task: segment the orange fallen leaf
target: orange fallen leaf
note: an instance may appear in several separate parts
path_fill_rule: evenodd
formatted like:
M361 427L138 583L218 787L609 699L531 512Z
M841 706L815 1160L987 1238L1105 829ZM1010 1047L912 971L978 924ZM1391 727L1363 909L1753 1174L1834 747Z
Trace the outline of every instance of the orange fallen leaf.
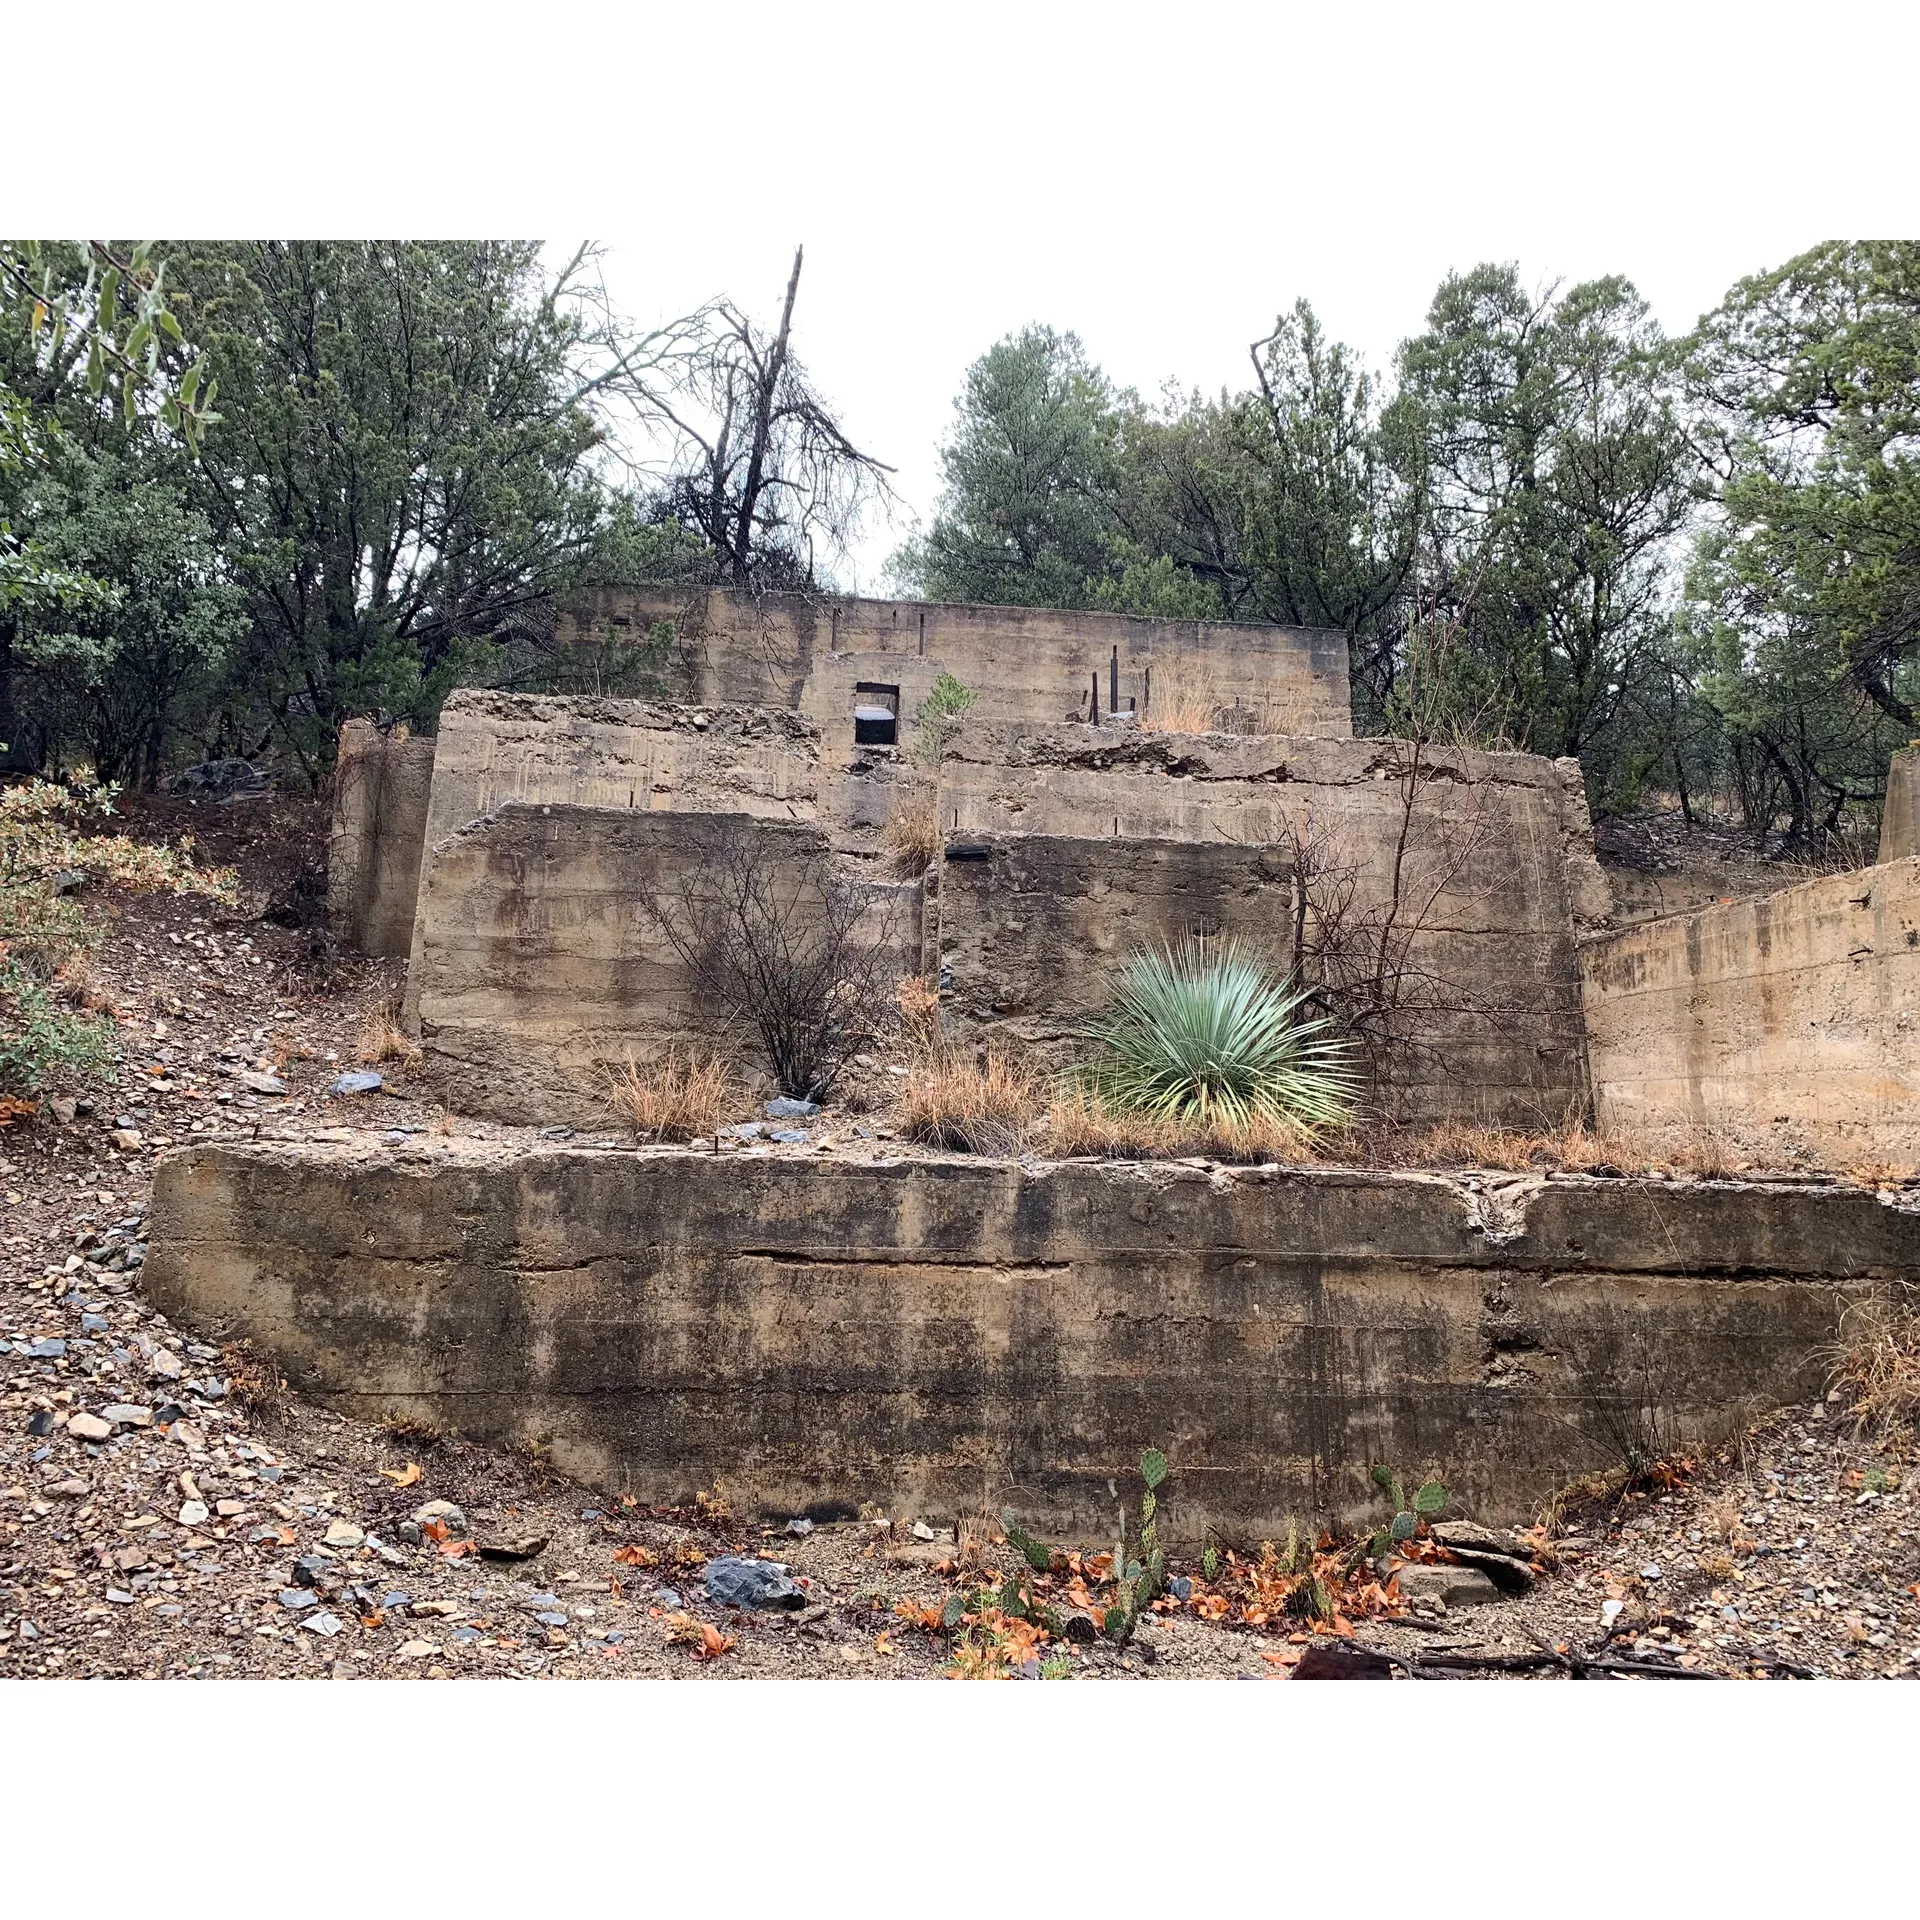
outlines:
M636 1567L649 1567L656 1564L656 1557L643 1545L636 1543L628 1543L616 1549L612 1557L616 1563Z
M892 1656L894 1652L888 1633L883 1632L876 1636L874 1645L876 1654L882 1656Z
M383 1476L391 1479L397 1488L405 1488L416 1484L423 1476L423 1471L417 1462L409 1462L400 1469L383 1469L379 1470Z
M444 1558L453 1559L474 1555L478 1552L477 1544L471 1540L450 1540L439 1543L439 1551Z

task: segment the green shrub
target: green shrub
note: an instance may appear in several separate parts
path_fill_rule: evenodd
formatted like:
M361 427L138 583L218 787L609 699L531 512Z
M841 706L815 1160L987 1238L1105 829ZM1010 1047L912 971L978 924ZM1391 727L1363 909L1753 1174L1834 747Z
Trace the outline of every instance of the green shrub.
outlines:
M943 670L914 713L918 734L914 755L921 763L930 765L938 763L942 745L952 723L974 704L978 695L949 671Z
M116 1024L106 1016L77 1012L64 1007L24 962L10 956L0 961L0 1095L34 1095L48 1087L102 1073L112 1060L116 1042Z
M1107 1011L1084 1030L1094 1057L1080 1072L1086 1093L1111 1109L1184 1124L1246 1127L1262 1121L1292 1128L1309 1136L1349 1120L1358 1090L1346 1047L1322 1018L1302 1018L1307 996L1286 986L1255 953L1237 941L1214 942L1189 934L1176 946L1138 952L1123 968Z

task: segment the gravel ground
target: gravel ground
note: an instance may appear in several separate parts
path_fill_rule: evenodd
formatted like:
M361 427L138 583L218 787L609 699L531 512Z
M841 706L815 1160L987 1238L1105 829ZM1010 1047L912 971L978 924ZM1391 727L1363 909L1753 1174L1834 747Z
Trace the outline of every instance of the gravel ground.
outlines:
M239 864L245 882L238 914L191 901L117 901L94 970L125 1021L119 1084L62 1119L48 1113L0 1134L0 1676L543 1676L927 1678L955 1663L951 1636L919 1622L1017 1563L990 1534L960 1542L952 1515L872 1515L795 1534L706 1509L639 1510L559 1479L540 1462L421 1432L365 1426L282 1394L256 1358L199 1344L144 1305L137 1280L155 1154L186 1140L347 1129L410 1151L455 1134L511 1151L514 1132L452 1119L409 1097L325 1094L398 984L393 967L331 959L310 932L253 917L288 891L318 832L314 813L275 801L228 808L153 807L137 819L149 831L194 825L208 857ZM1557 1674L1573 1665L1762 1677L1910 1675L1920 1671L1920 1543L1904 1448L1870 1442L1837 1399L1777 1416L1724 1457L1673 1466L1664 1485L1571 1503L1528 1538L1534 1574L1526 1594L1407 1618L1365 1612L1364 1569L1348 1587L1341 1632L1312 1634L1263 1603L1260 1570L1234 1559L1169 1600L1126 1651L1068 1641L992 1654L989 1668L1051 1677L1276 1678L1330 1645L1378 1650L1384 1672ZM739 1612L707 1601L704 1568L717 1555L777 1557L800 1585L794 1612ZM1099 1603L1098 1563L1049 1575L1041 1595L1065 1613ZM887 1152L883 1112L814 1129L838 1151ZM249 1092L244 1073L283 1078L286 1095Z

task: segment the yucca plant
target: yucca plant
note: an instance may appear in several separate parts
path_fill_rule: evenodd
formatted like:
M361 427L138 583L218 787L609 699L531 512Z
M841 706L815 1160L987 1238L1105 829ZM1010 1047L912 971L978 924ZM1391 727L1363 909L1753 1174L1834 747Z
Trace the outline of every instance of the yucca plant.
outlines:
M1289 1127L1308 1136L1347 1122L1359 1091L1347 1048L1323 1017L1302 1017L1307 995L1286 985L1253 950L1236 940L1218 941L1189 934L1176 944L1135 953L1119 974L1108 1009L1084 1030L1094 1055L1081 1074L1091 1097L1116 1111L1144 1113L1173 1123L1244 1128L1262 1122Z

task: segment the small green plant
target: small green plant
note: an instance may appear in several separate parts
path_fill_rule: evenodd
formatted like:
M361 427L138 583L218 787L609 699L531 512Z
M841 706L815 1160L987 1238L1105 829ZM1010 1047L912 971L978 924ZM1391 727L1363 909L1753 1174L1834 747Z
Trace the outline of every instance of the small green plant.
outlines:
M1168 1122L1245 1127L1260 1122L1291 1128L1308 1138L1349 1120L1358 1091L1346 1048L1323 1018L1303 1018L1306 995L1287 986L1253 951L1236 940L1214 941L1189 933L1176 945L1135 952L1117 978L1108 1009L1083 1030L1094 1055L1077 1076L1087 1096L1117 1111L1146 1114Z
M1202 1576L1206 1582L1211 1583L1218 1578L1220 1567L1220 1558L1217 1548L1210 1544L1204 1548L1202 1559Z
M1448 1496L1444 1487L1438 1480L1428 1480L1420 1486L1409 1501L1401 1478L1385 1466L1375 1465L1371 1470L1371 1477L1393 1510L1391 1522L1375 1531L1369 1544L1369 1556L1377 1558L1416 1536L1422 1522L1437 1518L1445 1509Z
M975 703L977 695L949 671L943 670L915 711L917 735L914 757L923 764L937 764L951 725Z
M1048 1572L1052 1566L1053 1550L1037 1540L1016 1522L1010 1511L1002 1515L1003 1528L1009 1545L1022 1555L1028 1566L1038 1573Z
M1136 1519L1130 1529L1126 1504L1122 1502L1113 1559L1116 1598L1106 1607L1104 1631L1117 1644L1124 1645L1132 1638L1141 1613L1164 1588L1165 1557L1156 1537L1159 1493L1168 1478L1169 1466L1162 1451L1149 1447L1141 1456L1140 1471L1144 1486ZM1130 1530L1139 1551L1129 1558L1128 1543Z

